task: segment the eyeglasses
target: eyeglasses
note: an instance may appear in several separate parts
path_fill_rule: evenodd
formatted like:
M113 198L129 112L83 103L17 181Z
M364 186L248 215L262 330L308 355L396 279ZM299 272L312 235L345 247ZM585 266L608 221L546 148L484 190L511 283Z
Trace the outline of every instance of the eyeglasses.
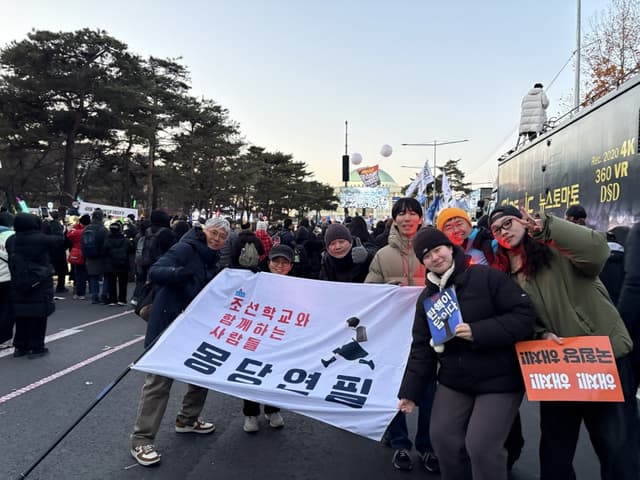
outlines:
M511 228L513 223L513 219L508 219L505 221L500 225L498 226L492 226L491 231L494 236L495 237L501 234L502 230L507 231Z
M458 229L463 228L466 223L464 220L459 219L454 221L453 220L448 222L444 225L443 230L445 232L450 232L456 229Z
M205 230L207 234L207 238L208 237L212 239L224 241L227 237L228 236L226 231L224 230L219 230L215 228L210 228Z

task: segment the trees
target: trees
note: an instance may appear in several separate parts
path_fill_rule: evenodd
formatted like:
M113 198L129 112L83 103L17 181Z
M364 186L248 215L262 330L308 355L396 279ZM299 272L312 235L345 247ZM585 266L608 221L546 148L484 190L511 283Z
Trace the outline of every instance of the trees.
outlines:
M470 182L464 182L465 173L459 168L459 163L462 159L460 158L455 160L449 159L440 169L447 177L447 179L452 190L457 193L469 194L471 191ZM427 198L433 198L433 190L435 186L436 192L442 192L442 175L438 174L435 179L435 182L428 185L426 189L426 194ZM403 188L403 192L408 186Z
M181 173L172 172L171 175L175 180L184 179L182 187L174 190L177 196L173 203L181 206L186 210L203 200L209 205L220 205L227 202L224 192L231 181L229 174L232 170L229 164L231 158L238 157L242 143L239 138L239 130L237 125L228 118L228 111L211 100L191 98L184 98L181 126L173 138L175 148L164 155L167 167Z
M172 144L170 129L178 127L183 117L186 101L185 97L190 87L188 83L188 73L186 67L171 59L162 59L151 57L142 64L140 82L142 88L141 101L144 113L139 126L147 142L148 148L146 167L146 208L149 213L156 205L155 179L154 173L158 150L163 145L159 144L163 139Z
M292 156L281 152L267 152L261 147L251 146L247 153L239 158L245 164L242 173L243 179L235 179L234 183L242 182L243 187L238 198L242 201L238 204L242 209L262 212L270 218L278 219L289 215L291 211L304 212L311 210L330 209L336 209L338 200L335 196L331 187L315 181L306 180L311 175L307 172L305 163L293 161Z
M6 203L16 203L15 196L26 197L30 204L45 203L57 195L61 205L68 205L79 196L94 202L130 206L133 199L142 200L147 213L157 205L187 212L194 207L211 209L264 212L277 218L293 210L324 208L336 201L330 187L310 180L305 164L282 152L271 153L258 146L246 147L237 124L230 119L227 110L210 99L192 97L188 69L176 59L143 58L130 52L126 45L100 30L84 29L72 32L31 31L25 40L13 42L0 51L0 187Z
M464 182L465 173L459 168L460 157L459 159L453 160L451 159L446 162L442 169L447 176L451 188L454 192L466 194L471 193L470 182Z
M61 201L67 203L73 200L77 194L77 159L75 148L78 141L89 142L107 140L111 130L118 126L118 119L114 116L110 105L114 97L121 95L121 71L130 58L126 51L126 45L109 36L106 32L85 29L74 32L64 32L34 31L28 34L28 38L19 42L12 42L0 55L0 63L4 72L2 77L4 90L3 101L7 101L14 113L23 110L12 127L23 130L36 123L41 135L47 134L44 140L53 143L62 143L62 184L59 192ZM30 107L27 112L21 107L25 105Z
M607 10L595 15L591 20L591 31L584 37L583 71L586 76L586 92L584 96L583 105L592 103L599 98L614 89L633 74L640 70L640 2L636 0L612 0Z

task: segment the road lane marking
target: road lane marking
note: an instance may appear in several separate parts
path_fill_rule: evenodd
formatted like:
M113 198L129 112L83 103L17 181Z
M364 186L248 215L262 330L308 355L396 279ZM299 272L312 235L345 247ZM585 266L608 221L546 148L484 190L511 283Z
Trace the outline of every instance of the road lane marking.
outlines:
M105 322L108 320L112 320L115 318L122 317L131 313L133 313L133 310L126 310L123 312L117 313L114 315L110 315L107 317L100 318L96 320L93 320L89 322L73 327L74 328L72 329L89 327L93 325L97 325L99 323Z
M117 346L115 346L101 353L77 363L69 367L16 390L10 393L0 397L0 404L4 403L20 396L64 376L118 351L128 347L144 340L144 336L141 336Z
M128 310L123 312L113 315L98 319L84 324L73 327L72 326L72 330L75 329L81 329L87 327L104 322L105 321L113 319L130 314L130 313L134 313L134 310Z
M82 332L84 328L98 324L116 318L127 315L134 312L134 310L126 310L128 311L105 317L80 325L54 333L45 337L45 345L53 341ZM10 356L14 353L14 348L11 348L0 351L0 358Z

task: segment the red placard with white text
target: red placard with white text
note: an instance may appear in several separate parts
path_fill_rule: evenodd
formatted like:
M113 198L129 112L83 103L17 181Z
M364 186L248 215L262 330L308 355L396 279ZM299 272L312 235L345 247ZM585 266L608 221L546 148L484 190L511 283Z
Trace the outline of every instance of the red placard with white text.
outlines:
M622 402L624 399L616 364L609 338L605 336L565 337L561 345L552 340L525 341L516 344L516 349L529 401L581 401Z

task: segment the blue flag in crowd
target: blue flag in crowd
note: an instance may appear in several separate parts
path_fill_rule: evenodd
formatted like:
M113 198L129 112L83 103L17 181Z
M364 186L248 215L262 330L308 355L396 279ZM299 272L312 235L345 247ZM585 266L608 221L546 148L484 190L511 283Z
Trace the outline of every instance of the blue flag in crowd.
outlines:
M439 209L441 198L440 196L437 196L428 208L425 214L425 220L427 224L433 225L437 213Z

